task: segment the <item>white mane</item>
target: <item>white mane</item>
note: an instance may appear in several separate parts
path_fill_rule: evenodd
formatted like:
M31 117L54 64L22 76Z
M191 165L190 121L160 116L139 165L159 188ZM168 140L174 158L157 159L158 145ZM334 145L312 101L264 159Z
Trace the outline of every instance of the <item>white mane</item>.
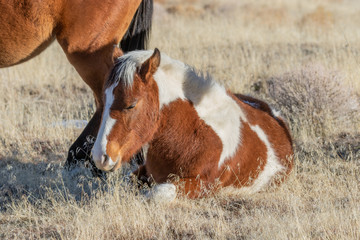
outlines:
M200 118L214 130L222 141L223 149L218 166L221 167L227 158L232 157L236 152L241 138L240 134L241 124L240 119L246 121L246 117L237 103L227 93L225 88L209 77L198 73L192 68L182 62L172 59L161 52L161 58L160 65L154 76L154 78L158 86L159 92L160 109L164 106L178 99L187 100L192 102ZM111 77L112 84L119 83L120 79L125 86L132 86L134 78L134 74L138 67L152 55L153 51L134 51L124 55L119 58L114 71Z
M135 71L136 73L137 68L141 66L152 54L152 52L150 51L132 51L118 58L113 69L113 71L109 79L111 81L115 81L110 83L112 84L115 83L119 83L121 79L124 86L129 86L130 88L133 84L133 79Z

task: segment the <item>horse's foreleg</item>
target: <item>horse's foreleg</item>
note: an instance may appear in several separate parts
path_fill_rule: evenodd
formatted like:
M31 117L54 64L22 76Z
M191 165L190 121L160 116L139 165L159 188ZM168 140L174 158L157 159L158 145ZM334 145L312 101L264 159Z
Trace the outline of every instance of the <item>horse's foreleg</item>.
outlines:
M121 55L122 53L120 49L116 49L111 45L103 48L93 53L86 53L76 52L74 53L68 52L68 50L61 40L60 42L69 60L78 72L82 78L92 90L94 95L97 109L95 113L81 134L72 145L69 150L67 159L65 165L68 169L80 162L90 161L90 162L93 167L92 169L95 176L103 176L103 173L95 167L91 160L91 151L101 123L101 119L103 103L102 93L105 80L108 73L113 63L113 59Z
M103 104L103 89L104 83L110 70L113 65L113 60L122 55L122 51L118 48L111 44L93 53L68 53L65 47L64 50L69 60L76 69L82 78L92 90L94 94L97 110L81 134L70 148L67 160L65 165L69 167L76 165L79 162L90 161L93 167L93 172L95 176L102 176L104 175L102 171L98 170L92 162L90 153L101 123L101 119ZM143 157L140 151L135 157L139 163L143 163ZM93 140L89 140L90 137Z
M101 114L102 114L100 109L98 109L93 116L81 134L72 145L69 150L68 152L68 156L65 165L65 167L70 168L76 165L80 162L84 162L90 160L91 158L90 156L92 147L95 141L98 131L101 120Z

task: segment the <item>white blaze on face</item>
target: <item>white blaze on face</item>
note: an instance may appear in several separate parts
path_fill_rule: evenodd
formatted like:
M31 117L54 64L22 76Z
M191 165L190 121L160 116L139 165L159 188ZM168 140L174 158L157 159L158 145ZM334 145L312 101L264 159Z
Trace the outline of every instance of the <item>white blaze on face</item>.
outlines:
M111 131L116 121L116 120L110 117L110 108L114 101L114 96L113 91L115 87L116 87L118 83L112 85L105 90L105 105L103 110L103 114L100 128L95 142L92 150L92 154L93 160L96 166L100 169L109 170L115 165L111 158L108 159L109 163L105 163L104 161L106 153L107 138ZM107 165L105 169L103 169L104 165Z

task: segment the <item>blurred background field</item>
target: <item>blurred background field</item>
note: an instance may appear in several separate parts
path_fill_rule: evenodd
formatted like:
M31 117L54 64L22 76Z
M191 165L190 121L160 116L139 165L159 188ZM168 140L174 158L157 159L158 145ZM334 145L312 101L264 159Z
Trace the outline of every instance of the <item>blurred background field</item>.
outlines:
M62 170L68 148L81 132L81 126L75 126L73 120L88 120L94 111L93 95L69 63L56 42L41 55L21 65L0 70L0 238L9 239L52 239L282 239L360 239L360 28L360 2L355 0L258 0L156 0L154 6L154 20L150 48L157 48L171 56L210 74L234 92L248 94L267 101L282 113L289 123L294 140L295 153L295 168L287 182L280 186L249 196L242 195L232 188L225 189L214 196L198 200L178 199L168 204L158 204L144 201L135 190L125 184L120 173L110 174L108 186L104 187L98 180L93 179L88 169L82 168L69 172Z

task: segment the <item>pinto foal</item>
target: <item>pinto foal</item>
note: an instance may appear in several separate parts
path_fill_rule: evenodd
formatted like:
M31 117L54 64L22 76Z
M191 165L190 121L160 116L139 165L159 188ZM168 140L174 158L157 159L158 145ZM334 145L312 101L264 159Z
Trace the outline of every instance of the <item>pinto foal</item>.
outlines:
M120 57L111 72L105 87L105 104L100 129L92 151L93 160L99 169L107 171L115 171L142 147L147 148L146 161L135 173L139 179L151 179L159 184L157 188L175 189L174 183L179 191L191 197L197 197L204 194L204 190L216 185L217 187L233 185L251 193L258 191L272 180L275 175L282 176L280 180L290 172L293 164L292 159L293 152L290 134L283 120L273 112L266 103L250 97L233 94L211 79L195 72L192 68L159 52L156 48L155 51L134 51ZM180 181L174 181L170 184L163 184L171 180L170 175L177 175Z

